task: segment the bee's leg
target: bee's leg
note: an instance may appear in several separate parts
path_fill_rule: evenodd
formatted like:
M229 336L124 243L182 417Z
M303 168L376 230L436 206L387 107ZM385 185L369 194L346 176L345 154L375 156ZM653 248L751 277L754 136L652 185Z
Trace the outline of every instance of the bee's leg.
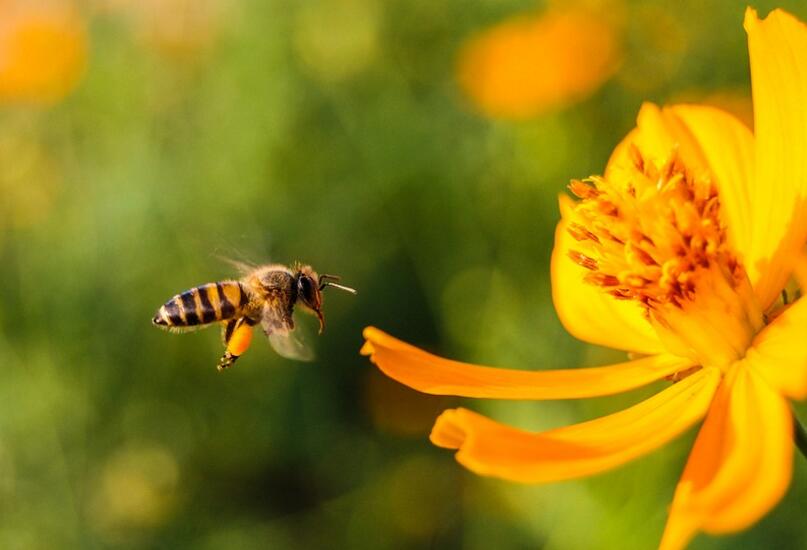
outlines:
M232 335L237 323L238 319L231 319L221 323L221 336L223 345L226 347Z
M224 336L226 348L225 352L221 358L217 367L219 371L223 370L232 366L235 362L249 347L251 343L253 334L253 325L246 317L241 318L228 321L224 328Z
M238 357L233 355L229 351L225 351L225 352L220 359L217 368L218 371L222 371L229 368L233 366Z

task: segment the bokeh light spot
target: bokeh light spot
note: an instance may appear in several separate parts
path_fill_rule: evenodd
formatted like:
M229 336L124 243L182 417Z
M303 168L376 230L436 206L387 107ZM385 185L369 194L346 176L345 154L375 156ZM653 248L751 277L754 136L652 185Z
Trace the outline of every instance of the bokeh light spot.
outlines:
M74 88L84 70L87 54L87 38L83 22L69 3L51 2L0 2L0 100L7 102L51 103L62 98Z
M378 40L380 8L373 0L319 0L303 7L297 17L294 39L297 53L314 76L323 81L339 81L357 74L374 61L378 53Z
M618 68L621 56L619 31L609 20L583 10L553 11L540 15L520 15L507 20L470 38L461 51L458 63L457 76L460 86L476 107L489 116L516 119L528 118L585 98L598 89Z

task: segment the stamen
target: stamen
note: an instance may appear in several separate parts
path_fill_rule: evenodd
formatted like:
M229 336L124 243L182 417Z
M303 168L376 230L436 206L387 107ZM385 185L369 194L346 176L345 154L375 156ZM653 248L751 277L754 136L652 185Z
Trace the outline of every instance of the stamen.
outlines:
M570 191L580 199L585 199L596 198L599 194L595 187L588 183L578 180L572 180L569 186Z
M703 368L698 365L674 373L665 377L666 380L676 383L693 374L697 372Z
M762 325L763 318L752 292L746 272L728 243L725 227L720 217L720 203L717 190L708 174L692 174L674 149L666 161L658 165L644 157L638 146L629 147L629 163L610 171L608 178L598 176L570 182L569 189L579 199L567 224L568 231L579 244L569 252L570 259L590 272L584 276L585 282L599 287L617 299L635 301L643 307L648 318L666 342L704 364L726 364L743 355L752 337Z
M597 261L592 258L578 252L574 251L570 251L569 255L572 260L579 265L585 268L593 271L598 269Z

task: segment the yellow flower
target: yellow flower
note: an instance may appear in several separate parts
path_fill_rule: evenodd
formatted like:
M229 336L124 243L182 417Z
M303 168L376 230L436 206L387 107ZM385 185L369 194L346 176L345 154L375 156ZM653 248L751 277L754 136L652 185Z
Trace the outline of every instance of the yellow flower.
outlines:
M621 57L616 27L601 16L579 8L562 10L554 9L540 16L518 16L507 20L471 38L462 49L457 67L457 78L462 89L478 108L488 116L517 119L530 117L589 96L611 77L617 68Z
M457 450L456 459L473 472L521 482L548 482L585 476L613 468L657 448L705 417L674 497L661 545L665 549L683 548L697 532L722 533L745 529L779 502L792 477L793 425L788 400L807 397L807 349L802 342L807 320L807 298L790 303L780 297L799 260L807 229L807 26L778 9L761 21L751 9L746 14L754 98L755 134L730 115L711 107L684 105L661 109L653 105L642 106L636 127L615 150L603 175L570 185L579 201L561 200L562 220L558 227L552 262L553 298L561 321L574 336L592 343L642 354L641 358L610 366L556 371L514 371L466 364L438 358L370 327L365 330L365 353L389 376L425 393L504 399L568 399L613 394L665 378L675 383L639 405L592 421L535 434L509 427L462 408L443 412L430 435L436 445Z

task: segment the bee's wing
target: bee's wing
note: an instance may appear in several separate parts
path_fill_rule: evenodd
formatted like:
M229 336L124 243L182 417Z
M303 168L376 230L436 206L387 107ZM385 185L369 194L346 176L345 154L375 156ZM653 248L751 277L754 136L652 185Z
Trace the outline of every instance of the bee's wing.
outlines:
M256 265L246 262L225 257L226 256L217 256L220 260L228 264L234 268L239 272L241 276L245 276L256 269Z
M307 362L313 361L316 358L312 348L304 343L294 332L287 332L285 333L273 333L268 336L270 344L278 354L289 359Z
M266 304L262 311L262 327L267 336L272 347L280 356L299 361L314 361L315 355L312 348L306 344L294 328L294 322L291 316L271 304Z

